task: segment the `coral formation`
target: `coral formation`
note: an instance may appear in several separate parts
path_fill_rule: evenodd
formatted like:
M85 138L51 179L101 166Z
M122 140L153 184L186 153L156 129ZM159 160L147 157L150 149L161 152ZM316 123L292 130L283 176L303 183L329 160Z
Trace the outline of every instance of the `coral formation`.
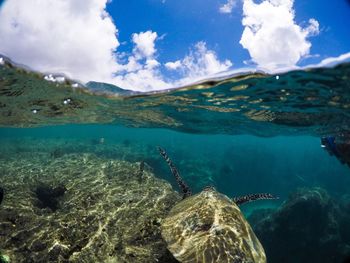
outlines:
M67 154L54 159L50 158L48 153L37 152L29 154L17 154L14 158L0 159L0 185L6 189L6 197L2 203L0 211L0 250L3 254L8 256L11 262L115 262L165 262L170 263L176 261L168 251L160 233L160 225L162 220L174 204L180 200L179 196L166 181L155 178L145 164L142 174L142 182L139 181L140 163L133 163L112 159L97 158L94 154Z
M286 262L297 262L301 263L312 262L336 262L343 263L345 259L350 256L350 229L348 222L350 222L350 207L333 200L324 189L318 188L303 188L290 195L289 199L275 212L264 210L253 213L249 219L252 224L256 234L265 248L266 254L269 262L273 263Z

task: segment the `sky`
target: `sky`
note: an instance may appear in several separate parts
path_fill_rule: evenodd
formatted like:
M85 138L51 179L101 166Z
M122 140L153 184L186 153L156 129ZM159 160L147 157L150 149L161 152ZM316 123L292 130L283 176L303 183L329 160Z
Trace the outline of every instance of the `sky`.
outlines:
M350 58L350 1L346 0L323 1L311 0L114 0L0 0L0 53L19 63L41 72L62 73L81 82L96 81L111 83L126 89L145 91L170 88L187 84L219 74L256 69L272 72L278 72L312 65L320 66Z

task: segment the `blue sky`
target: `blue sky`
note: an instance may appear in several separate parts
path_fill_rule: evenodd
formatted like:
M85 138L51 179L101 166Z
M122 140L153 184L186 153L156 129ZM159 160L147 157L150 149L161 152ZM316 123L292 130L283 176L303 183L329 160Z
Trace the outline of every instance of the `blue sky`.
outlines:
M349 58L350 44L349 30L350 26L350 3L346 0L335 0L331 4L327 1L305 0L115 0L76 0L72 1L48 0L44 2L36 0L7 0L2 5L0 12L0 53L40 71L49 72L60 72L83 82L91 80L109 82L125 88L140 90L164 89L186 84L224 72L245 68L260 69L272 72L319 64L322 60L334 57L333 61L338 61L337 57Z
M121 47L126 50L131 49L130 36L135 32L151 30L155 31L160 35L165 34L165 38L157 43L160 58L165 61L179 59L187 52L189 47L195 43L204 40L210 48L215 50L220 58L228 58L238 67L244 67L243 61L250 59L249 53L239 43L243 29L241 22L242 16L242 2L238 1L231 14L223 14L218 12L219 8L226 1L214 0L169 0L164 2L160 0L114 0L107 7L119 30L119 40L127 42ZM346 0L337 0L332 2L315 0L296 0L294 6L297 24L305 24L310 18L314 18L320 23L320 33L316 36L309 38L312 43L311 55L319 55L320 57L304 59L300 62L300 65L315 63L321 59L328 57L335 57L350 50L350 6Z

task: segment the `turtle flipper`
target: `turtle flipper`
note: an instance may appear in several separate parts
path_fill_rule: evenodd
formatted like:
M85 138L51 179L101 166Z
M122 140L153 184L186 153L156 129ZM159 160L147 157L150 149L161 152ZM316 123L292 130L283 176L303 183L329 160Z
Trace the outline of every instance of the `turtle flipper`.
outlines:
M160 154L165 160L169 166L171 170L171 171L175 178L177 182L183 193L183 198L185 198L192 195L191 189L188 186L183 180L180 175L175 166L167 154L165 150L160 147L158 147Z
M251 194L243 196L238 197L234 197L233 200L237 205L240 205L249 202L257 200L275 199L277 199L279 198L272 195L273 194L265 193L260 193L256 194Z

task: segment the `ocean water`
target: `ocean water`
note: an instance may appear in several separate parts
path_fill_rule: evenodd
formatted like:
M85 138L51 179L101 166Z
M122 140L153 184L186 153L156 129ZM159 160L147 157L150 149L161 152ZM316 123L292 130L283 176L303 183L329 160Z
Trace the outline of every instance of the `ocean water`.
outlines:
M350 64L342 64L332 68L322 68L288 72L277 76L263 73L248 73L211 80L172 91L145 94L126 91L101 83L91 83L86 87L76 82L56 76L48 77L6 61L0 68L0 195L0 255L3 262L178 262L172 255L161 235L161 224L171 208L181 201L181 191L167 164L159 154L157 146L165 149L184 180L194 193L199 193L208 185L231 198L256 193L270 193L279 199L257 201L241 205L240 208L264 248L268 262L350 262L350 186L349 151L341 151L342 156L331 155L321 145L321 137L334 137L336 145L350 146L349 125L350 109Z

